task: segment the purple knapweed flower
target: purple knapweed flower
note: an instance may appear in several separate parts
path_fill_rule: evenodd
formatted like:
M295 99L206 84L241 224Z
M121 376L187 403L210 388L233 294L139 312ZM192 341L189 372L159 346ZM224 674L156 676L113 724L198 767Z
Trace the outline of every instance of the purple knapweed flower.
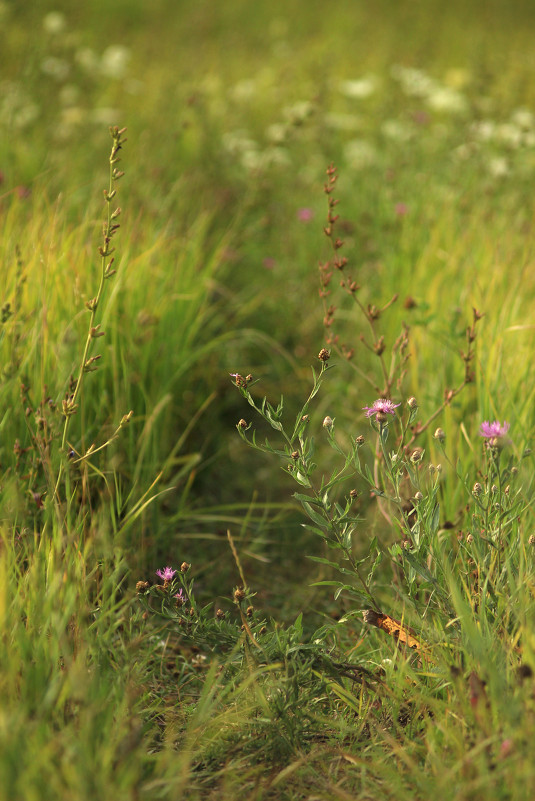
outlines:
M395 204L395 212L396 216L401 217L402 217L408 214L409 209L406 203L400 202Z
M299 221L307 223L311 221L314 216L314 211L310 208L305 207L298 210L297 214Z
M491 446L496 446L505 444L506 440L506 435L510 427L510 423L504 421L502 425L499 421L487 422L489 421L483 421L480 427L479 434L487 440Z
M384 415L389 414L394 415L395 413L394 409L401 405L400 403L394 404L391 400L382 398L376 400L371 407L363 407L363 409L366 413L366 417L370 418L375 415L377 419L385 421Z
M173 597L175 598L178 605L179 606L183 606L186 601L183 591L182 587Z
M168 566L164 568L156 571L156 575L161 579L166 582L171 581L177 572L176 570Z

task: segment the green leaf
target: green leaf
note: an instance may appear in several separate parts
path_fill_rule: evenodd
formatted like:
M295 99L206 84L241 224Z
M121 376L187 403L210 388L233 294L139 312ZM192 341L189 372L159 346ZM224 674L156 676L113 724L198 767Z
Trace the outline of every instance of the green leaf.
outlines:
M440 586L435 578L430 572L427 567L423 564L409 551L402 551L404 559L406 559L416 572L423 578L438 588Z
M302 505L306 513L314 523L323 529L328 529L330 526L328 521L327 521L311 507L310 503L302 501Z
M327 559L326 558L307 555L307 559L311 561L329 566L338 570L341 570L338 564Z
M321 507L322 505L321 501L315 498L310 497L306 495L297 492L293 493L293 497L298 500L302 503L308 503L317 505Z

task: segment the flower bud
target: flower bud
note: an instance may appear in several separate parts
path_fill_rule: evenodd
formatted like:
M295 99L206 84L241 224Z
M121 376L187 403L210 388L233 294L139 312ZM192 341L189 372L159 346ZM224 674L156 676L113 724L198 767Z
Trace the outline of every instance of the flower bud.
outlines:
M437 428L433 435L435 439L441 442L445 441L445 433L441 427Z
M415 493L414 500L418 502L422 501L424 496L423 495L420 491L419 491Z
M319 353L318 355L318 359L325 363L329 360L330 356L330 352L325 348L322 348Z
M191 566L191 565L186 562L183 562L180 567L180 571L183 573L187 573Z
M418 403L416 398L411 396L407 401L407 404L411 410L412 408L413 410L418 408Z
M245 592L243 588L239 587L234 591L234 598L237 603L238 603L244 600L245 596Z
M330 431L333 429L334 423L333 419L329 416L326 416L323 421L323 426L326 430Z

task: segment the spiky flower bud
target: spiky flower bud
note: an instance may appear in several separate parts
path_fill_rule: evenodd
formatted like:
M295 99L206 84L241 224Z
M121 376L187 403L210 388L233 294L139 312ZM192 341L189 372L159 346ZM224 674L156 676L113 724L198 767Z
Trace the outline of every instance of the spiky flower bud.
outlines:
M244 589L240 587L239 587L235 589L234 594L234 600L238 603L239 603L245 599L245 594L246 596Z

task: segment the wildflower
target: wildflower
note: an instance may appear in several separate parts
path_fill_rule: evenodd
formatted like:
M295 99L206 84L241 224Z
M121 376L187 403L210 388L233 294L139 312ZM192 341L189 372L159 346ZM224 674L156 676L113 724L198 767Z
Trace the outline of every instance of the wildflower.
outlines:
M306 207L304 208L300 208L297 213L297 218L298 216L299 221L306 223L311 221L314 217L314 213L312 209Z
M183 591L182 587L173 597L175 598L178 606L183 606L186 601Z
M387 418L386 417L387 414L395 415L394 409L401 405L400 403L394 404L391 400L382 398L376 400L371 407L363 407L363 409L366 413L366 417L370 418L375 415L376 419L380 422L384 422Z
M43 27L46 32L52 34L56 34L60 33L65 29L66 23L65 16L61 12L55 11L47 13L43 19Z
M505 421L501 424L497 421L490 422L485 421L480 425L479 435L488 440L489 446L498 447L506 443L505 437L511 425Z
M167 566L164 568L156 571L156 575L160 578L165 582L171 581L177 571L169 566Z

